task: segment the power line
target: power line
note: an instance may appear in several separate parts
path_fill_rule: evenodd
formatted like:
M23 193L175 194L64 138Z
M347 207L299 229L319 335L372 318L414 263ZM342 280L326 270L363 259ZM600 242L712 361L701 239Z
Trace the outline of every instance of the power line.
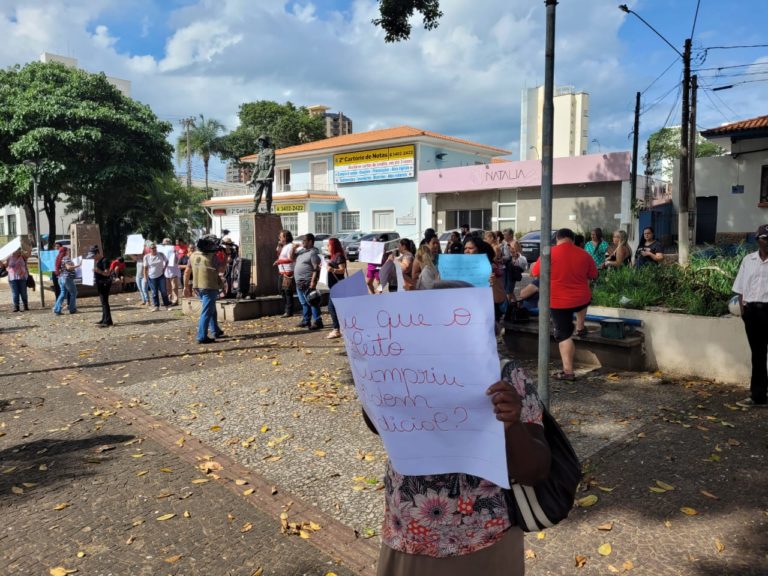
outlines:
M689 38L693 39L698 16L699 13L700 3L701 0L697 0L697 3L693 21L691 32Z
M645 114L655 107L657 105L666 99L669 94L673 92L677 88L679 91L680 87L680 83L679 81L672 85L672 86L665 94L658 98L652 103L644 108L641 112L641 114Z
M764 79L746 80L742 81L733 83L728 86L729 88L734 86L752 83L763 82L767 82L768 78L762 78ZM711 87L713 88L708 88L713 91L717 91L718 87Z
M756 66L761 66L768 65L768 62L753 62L755 63L733 65L721 66L717 67L699 68L691 70L697 72L701 71L720 70L749 67Z
M753 75L768 74L768 70L763 71L747 72L734 73L732 74L719 74L719 73L711 75L705 75L699 77L701 78L712 79L732 77L752 76Z
M651 87L669 71L674 65L678 63L678 59L675 58L666 69L653 80L641 93L641 95L648 91Z
M759 48L763 48L768 47L768 44L756 44L752 45L744 45L722 46L715 46L698 49L703 51L722 49L742 49Z
M727 117L717 105L712 98L709 90L702 90L702 91L706 97L710 102L715 110L724 118L727 123L731 123L731 119Z

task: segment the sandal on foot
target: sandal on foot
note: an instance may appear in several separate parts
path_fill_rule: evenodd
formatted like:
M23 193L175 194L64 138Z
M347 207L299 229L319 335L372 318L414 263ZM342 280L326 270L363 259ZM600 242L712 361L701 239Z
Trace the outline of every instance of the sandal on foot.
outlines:
M576 335L580 337L585 337L588 335L588 331L585 327L584 329L578 330L576 331Z
M576 377L574 373L567 373L563 371L559 371L554 374L554 379L561 381L568 381L572 382L576 380Z

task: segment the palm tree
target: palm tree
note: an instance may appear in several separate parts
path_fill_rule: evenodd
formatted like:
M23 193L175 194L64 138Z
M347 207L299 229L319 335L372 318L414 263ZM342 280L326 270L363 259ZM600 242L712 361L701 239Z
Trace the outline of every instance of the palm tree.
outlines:
M201 113L199 123L193 123L189 131L189 153L193 156L197 155L201 157L203 161L205 174L205 187L208 191L208 176L209 162L211 155L217 155L220 150L220 134L225 131L224 125L220 122L214 119L205 119ZM187 136L184 132L179 138L177 144L177 163L187 156Z

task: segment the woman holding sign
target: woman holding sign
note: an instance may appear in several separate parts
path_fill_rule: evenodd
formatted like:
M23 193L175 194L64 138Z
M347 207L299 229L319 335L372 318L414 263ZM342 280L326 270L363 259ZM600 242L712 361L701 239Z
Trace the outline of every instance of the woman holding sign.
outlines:
M507 300L503 282L504 267L500 260L496 258L496 253L492 245L476 237L471 237L465 242L464 249L464 254L485 254L489 260L492 272L488 282L493 291L493 296L496 322L498 322L504 314L505 308L502 307Z
M347 263L345 254L340 242L337 238L334 237L329 239L328 245L330 257L326 265L328 272L328 281L327 285L329 289L336 285L339 281L343 280L346 274L346 269ZM333 339L341 337L340 324L334 305L333 299L329 297L328 306L328 310L332 320L333 328L326 339Z
M485 576L519 576L524 574L523 530L511 523L504 489L485 479L465 473L406 476L398 473L388 460L384 481L385 515L381 533L382 543L377 570L378 576L418 576L436 574L443 576L478 574ZM549 475L550 453L542 427L542 408L534 384L515 363L511 362L504 367L501 380L490 386L486 391L497 419L504 423L505 445L509 477L531 486ZM365 422L373 432L378 433L374 424L364 411Z

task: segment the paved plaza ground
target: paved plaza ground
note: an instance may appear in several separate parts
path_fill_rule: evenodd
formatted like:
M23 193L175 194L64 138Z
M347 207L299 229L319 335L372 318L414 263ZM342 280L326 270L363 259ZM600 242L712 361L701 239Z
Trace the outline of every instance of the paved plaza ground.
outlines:
M6 290L0 291L0 480L0 574L45 575L57 567L85 575L276 575L374 574L383 504L381 477L386 455L379 440L363 425L341 340L326 340L327 330L313 333L295 327L297 319L266 318L223 326L228 337L205 348L194 343L195 321L176 310L151 313L133 294L113 297L114 328L96 328L100 313L97 298L81 299L78 314L56 317L48 310L11 314ZM527 575L599 575L612 573L703 576L768 574L768 411L739 409L734 403L745 396L745 388L645 373L617 373L583 368L577 382L553 385L552 407L583 460L586 476L579 496L596 495L597 504L575 510L561 526L525 538ZM523 359L534 375L536 365Z

